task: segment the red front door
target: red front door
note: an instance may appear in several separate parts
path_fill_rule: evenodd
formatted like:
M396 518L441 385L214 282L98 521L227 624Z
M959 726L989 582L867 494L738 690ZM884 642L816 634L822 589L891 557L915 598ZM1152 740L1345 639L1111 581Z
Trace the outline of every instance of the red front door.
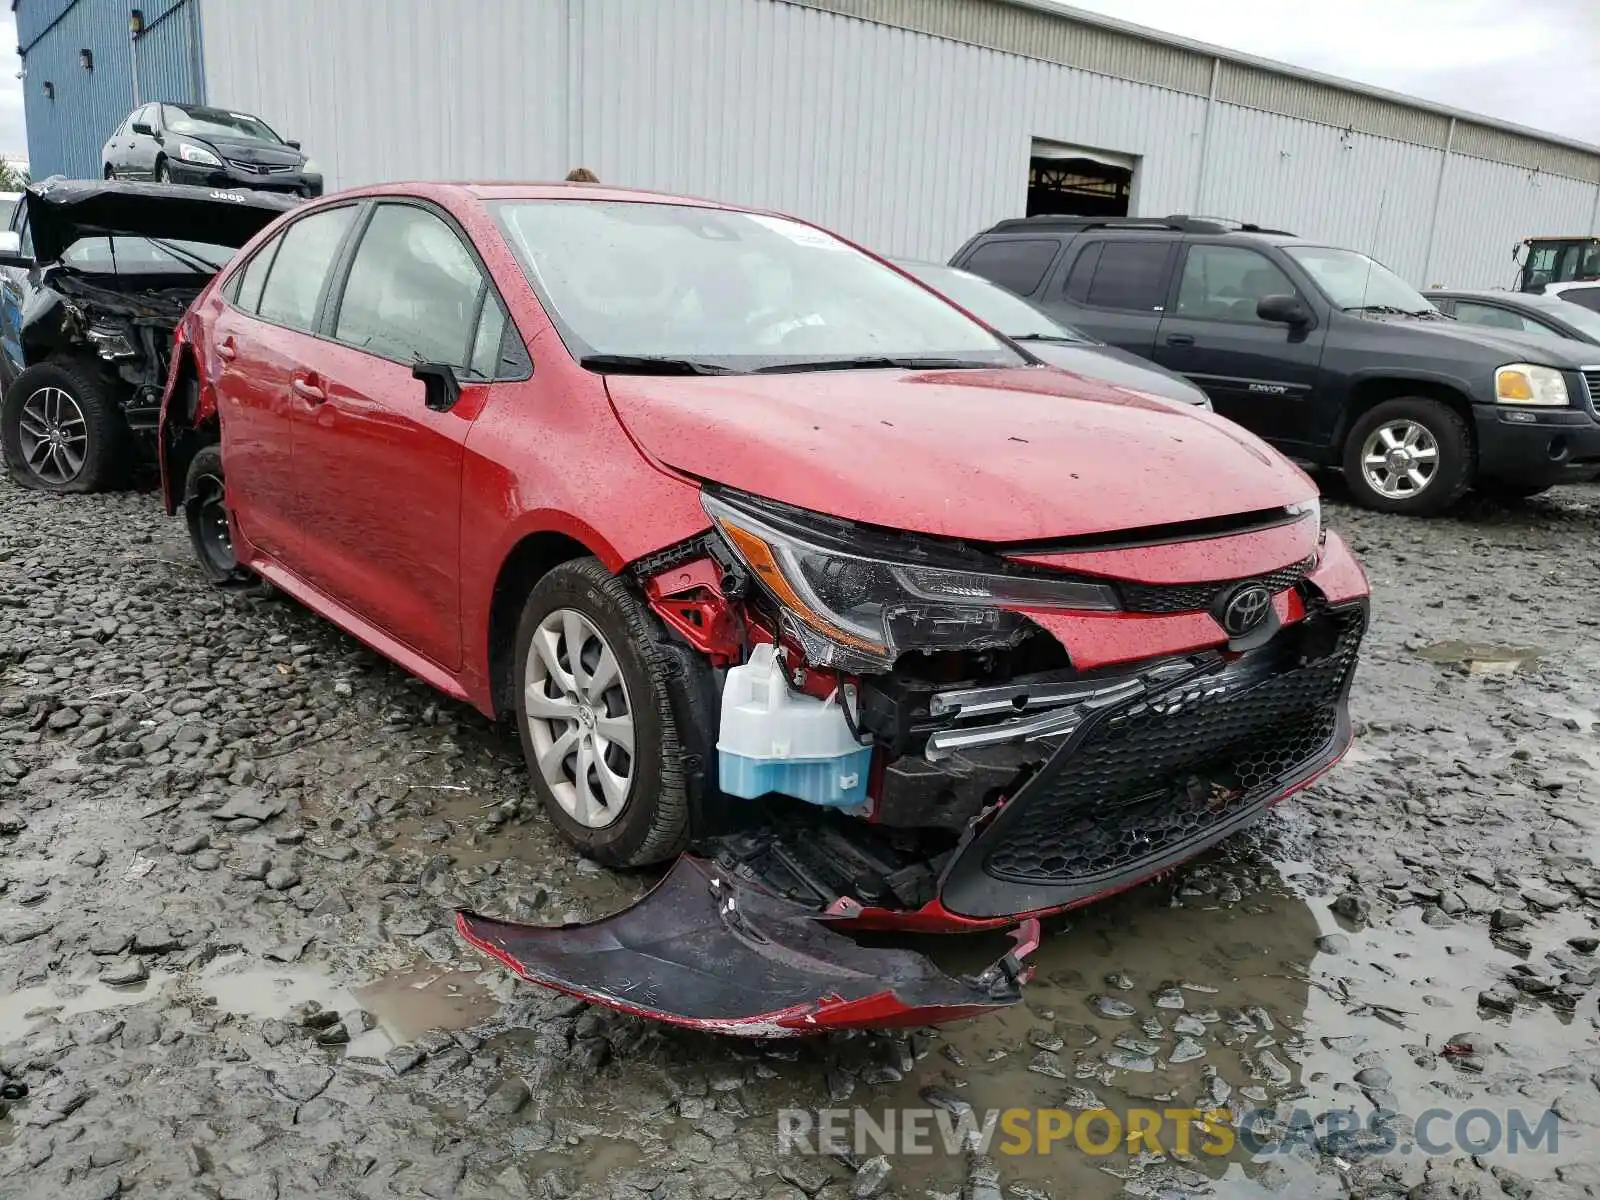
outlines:
M424 387L404 365L323 339L307 353L291 381L296 515L304 537L293 568L320 590L443 668L456 671L462 662L459 618L460 484L464 441L488 391L484 384L463 386L461 400L448 412L434 412L424 406Z

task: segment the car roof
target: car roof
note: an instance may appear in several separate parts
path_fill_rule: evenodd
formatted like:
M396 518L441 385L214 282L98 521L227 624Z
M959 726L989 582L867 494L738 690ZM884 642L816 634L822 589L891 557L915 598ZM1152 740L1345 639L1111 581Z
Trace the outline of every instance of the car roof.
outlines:
M448 197L468 196L480 200L550 199L656 203L740 211L762 211L702 198L690 197L644 189L602 184L558 181L419 181L394 182L347 189L329 195L347 198L366 196L413 196L442 200Z

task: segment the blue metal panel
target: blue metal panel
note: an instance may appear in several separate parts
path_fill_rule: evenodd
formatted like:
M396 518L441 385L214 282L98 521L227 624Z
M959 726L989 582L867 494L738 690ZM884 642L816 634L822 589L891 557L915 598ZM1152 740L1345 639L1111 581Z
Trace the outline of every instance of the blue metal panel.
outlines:
M17 19L26 72L24 89L31 172L35 179L58 173L76 177L95 177L101 172L101 151L106 138L136 104L134 58L137 53L138 100L199 101L202 97L197 0L144 0L146 32L136 43L129 42L129 0L19 0ZM86 70L79 61L83 48L93 53L93 70ZM53 84L54 99L45 97L45 82Z

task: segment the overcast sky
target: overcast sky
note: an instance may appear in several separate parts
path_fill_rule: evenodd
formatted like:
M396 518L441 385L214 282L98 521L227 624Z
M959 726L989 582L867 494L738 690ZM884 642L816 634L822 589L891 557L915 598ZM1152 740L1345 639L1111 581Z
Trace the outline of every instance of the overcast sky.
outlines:
M1072 0L1073 6L1216 45L1312 69L1592 143L1600 143L1600 3L1595 0L1342 0L1308 4L1279 0Z
M27 158L27 142L23 106L22 83L14 77L22 62L13 53L17 42L14 17L9 4L0 6L0 155L9 161Z
M1600 145L1600 0L1327 0L1311 5L1285 0L1076 0L1076 6L1210 43L1376 85ZM0 52L0 153L9 159L27 155L21 84L14 76L18 61ZM9 5L0 5L0 48L16 46L14 21Z

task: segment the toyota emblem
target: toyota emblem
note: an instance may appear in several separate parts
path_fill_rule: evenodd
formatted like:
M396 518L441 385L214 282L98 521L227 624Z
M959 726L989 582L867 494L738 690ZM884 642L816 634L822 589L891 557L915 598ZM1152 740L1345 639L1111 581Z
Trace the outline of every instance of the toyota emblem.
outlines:
M1225 632L1232 638L1243 637L1258 628L1270 613L1272 599L1270 591L1260 583L1249 583L1239 587L1228 596L1222 608L1221 624Z

